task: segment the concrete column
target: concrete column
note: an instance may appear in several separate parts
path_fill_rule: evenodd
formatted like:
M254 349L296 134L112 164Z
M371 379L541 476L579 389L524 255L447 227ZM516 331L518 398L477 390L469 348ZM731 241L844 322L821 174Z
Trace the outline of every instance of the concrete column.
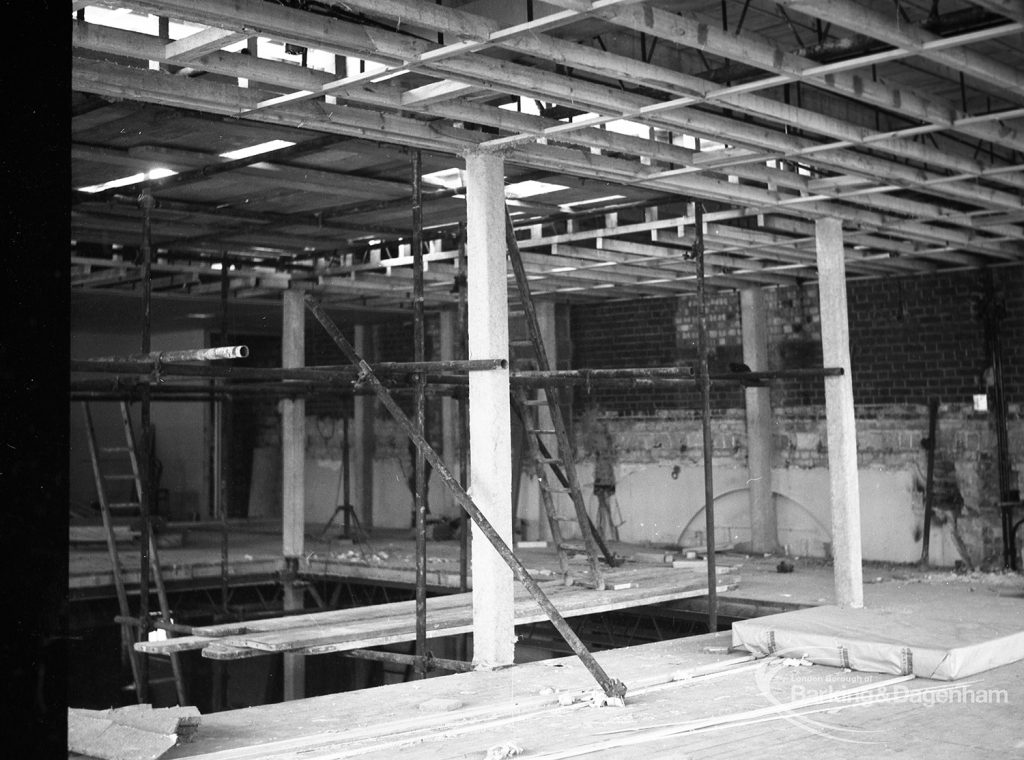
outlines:
M508 358L508 321L503 161L499 155L472 152L466 156L467 176L468 346L470 359ZM509 373L506 368L469 373L470 493L498 534L511 546L512 537L510 400ZM485 668L512 664L514 653L513 600L513 573L474 524L471 556L474 636L474 665Z
M353 504L359 511L359 518L361 526L368 529L373 526L374 474L376 397L369 395L355 395L354 400L354 413L350 443L350 455L352 459L352 494ZM355 325L354 346L357 353L372 364L375 351L372 328L366 325Z
M291 582L304 550L305 495L304 490L305 462L305 399L285 399L280 402L282 433L282 482L283 488L282 515L284 570L284 607L285 611L302 609L304 605L303 591L294 587ZM305 312L302 291L286 290L283 295L282 354L282 367L287 368L303 367L305 360ZM284 700L303 698L305 683L304 656L285 654L284 659Z
M778 543L776 510L774 501L771 466L772 428L772 413L769 387L747 387L745 391L748 458L749 503L751 530L751 551L760 553L777 551ZM759 286L740 290L743 362L754 371L765 371L769 370L767 331L767 315L763 290Z
M283 553L285 557L298 558L304 553L304 475L305 453L305 399L281 400L282 447L283 461L282 477L283 491ZM302 291L286 290L283 295L282 362L283 368L295 368L304 366L304 337L305 315Z
M859 485L857 462L857 447L849 345L845 267L841 221L834 218L816 220L817 262L824 366L844 368L843 376L824 378L826 403L828 456L830 475L834 568L836 601L841 607L863 607Z

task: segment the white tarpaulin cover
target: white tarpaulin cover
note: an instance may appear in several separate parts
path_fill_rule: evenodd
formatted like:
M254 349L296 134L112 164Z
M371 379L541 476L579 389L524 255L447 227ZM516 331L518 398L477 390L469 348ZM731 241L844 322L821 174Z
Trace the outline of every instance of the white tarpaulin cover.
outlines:
M843 609L833 606L815 607L736 622L732 628L732 645L756 654L805 658L815 663L861 671L916 676L940 680L956 680L996 667L1024 659L1024 599L987 594L957 604L957 609L936 609L934 605L916 605L882 608Z

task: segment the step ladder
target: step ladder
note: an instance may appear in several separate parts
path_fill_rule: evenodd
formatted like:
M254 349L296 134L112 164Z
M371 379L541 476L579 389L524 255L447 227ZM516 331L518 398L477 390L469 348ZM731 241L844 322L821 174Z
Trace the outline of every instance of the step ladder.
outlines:
M121 619L132 618L114 533L113 516L140 516L144 490L128 403L120 401L120 411L123 440L112 446L99 446L92 411L88 402L82 402L82 406L93 473L108 550L112 566L115 588ZM160 566L157 542L153 533L149 531L149 554L151 571L158 597L163 622L170 623L170 606ZM127 653L133 676L135 689L141 701L143 693L141 688L143 671L140 660L143 655L133 649L134 637L128 623L121 622L122 646ZM179 705L187 705L184 679L178 654L169 654ZM110 483L129 483L131 488L122 490L119 494L129 491L128 500L117 502L110 501ZM150 686L158 680L148 680Z
M563 581L568 585L575 581L570 572L569 558L576 553L586 555L594 587L601 591L605 588L604 577L599 563L596 533L585 507L566 426L560 391L554 384L544 385L536 398L530 398L524 388L515 389L512 394L513 405L523 422L526 447L533 465L553 541L556 547ZM510 318L521 318L525 323L526 335L510 338L510 368L547 371L551 369L546 353L529 286L512 225L506 209L506 244L518 291L518 303L510 301ZM573 515L559 514L553 494L568 494L573 506ZM571 522L578 526L582 544L568 542L564 537ZM550 427L541 427L537 412L541 407L549 410ZM557 484L552 482L548 472L556 476ZM510 337L514 332L514 323L510 328Z

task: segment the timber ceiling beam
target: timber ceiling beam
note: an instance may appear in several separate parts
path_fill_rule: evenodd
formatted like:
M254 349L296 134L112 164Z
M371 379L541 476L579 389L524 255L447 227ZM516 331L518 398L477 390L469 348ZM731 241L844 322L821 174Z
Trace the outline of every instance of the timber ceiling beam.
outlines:
M692 14L681 12L675 14L652 7L630 7L600 12L599 16L607 21L680 45L707 51L727 59L753 66L791 81L801 81L898 114L945 129L953 129L973 137L1018 150L1024 149L1024 136L1007 124L978 123L951 103L923 94L885 85L859 75L843 73L852 62L846 61L835 64L820 64L808 58L787 52L773 42L748 33L733 35L706 24ZM870 66L870 62L862 59L855 62L860 66ZM1011 25L1007 32L1018 33L1018 25ZM551 0L553 4L559 5L572 0Z
M977 186L965 189L955 186L955 179L948 180L926 172L914 172L894 163L862 156L847 155L840 151L830 151L825 165L845 169L857 169L870 175L884 177L903 187L916 185L927 186L929 180L948 182L947 193L969 202L985 201L1010 210L1021 209L1021 199ZM686 129L698 134L715 134L739 142L747 141L760 149L776 150L780 156L791 157L820 147L814 141L755 128L736 121L690 111L680 118L662 120L668 128ZM788 108L762 97L761 112L769 108L777 113L785 108L788 113L786 123L806 125L825 118L804 110ZM620 109L623 96L610 88L589 87L593 106L608 111ZM523 89L536 80L525 67L505 68L505 83L516 73ZM365 90L350 95L383 107L400 108L402 95L395 91L393 104L368 96ZM549 90L548 96L554 98L565 92L573 92L571 80L553 75L548 80L566 80ZM634 99L635 108L659 107L657 103L649 98ZM108 40L102 47L109 50L116 45ZM563 129L565 125L556 123L551 129ZM233 72L239 75L252 73L247 70ZM578 88L574 95L580 96L583 91ZM295 68L280 65L274 69ZM837 130L838 120L831 120ZM482 110L502 113L498 109ZM575 48L586 49L579 45L570 45ZM572 125L574 130L580 130L579 126ZM380 95L383 88L377 88Z
M898 48L966 74L987 89L994 89L1004 97L1011 96L1019 103L1024 103L1024 73L959 45L956 41L936 35L918 26L892 23L891 9L886 16L862 2L854 3L847 0L777 0L780 6L798 10L812 17L821 19L887 43ZM1006 26L1006 33L1019 34L1024 27L1020 22Z
M341 102L295 102L253 111L253 106L296 88L313 91L334 80L334 74L213 50L189 65L231 78L224 81L173 76L77 59L74 77L83 90L110 97L128 97L257 121L365 138L458 155L492 139L487 133L458 128L454 122L499 123L498 129L515 134L566 128L550 119L519 114L463 99L482 90L524 96L529 93L550 102L591 109L602 118L618 117L632 109L643 112L645 123L675 132L714 135L733 146L718 156L578 125L546 144L509 145L507 161L551 172L598 179L727 204L748 217L785 210L802 217L839 216L851 227L895 236L924 250L949 247L1000 260L1020 260L1022 229L1015 221L1022 208L1021 197L998 186L1018 187L1021 165L929 157L922 149L915 154L929 169L907 166L863 152L862 145L883 144L883 135L804 108L784 109L779 102L754 93L774 80L801 78L783 71L722 97L734 98L735 109L779 126L772 127L619 90L601 83L476 54L428 57L442 47L391 32L266 3L171 0L159 4L161 14L178 17L168 6L185 9L198 22L229 31L254 33L248 11L262 24L259 33L396 66L410 55L427 56L423 72L439 81L405 90L401 78L335 91ZM670 98L706 98L711 85L638 60L626 68L621 56L600 58L596 50L538 33L520 38L518 31L491 28L485 40L536 58L558 54L569 72L579 68L601 77L613 71L633 84L664 91ZM82 49L104 47L126 56L127 37L110 29L99 33L78 22L73 35ZM130 42L140 60L165 60L170 41L157 37ZM773 157L804 156L813 169L810 177L762 165ZM839 142L830 144L787 133L789 126L810 130ZM445 14L452 10L418 2L414 7ZM935 119L924 128L949 129L949 120ZM233 83L241 76L258 86L241 89ZM886 139L910 147L909 134ZM312 185L332 186L330 172ZM1003 129L1003 140L1016 141L1013 130ZM390 0L378 7L411 6ZM456 114L481 115L480 119L457 119ZM767 243L759 253L771 256L773 246ZM630 8L598 13L629 14ZM294 191L304 186L296 173ZM908 196L907 189L929 194Z
M829 165L826 156L841 170L852 162L840 148L869 141L880 142L879 135L826 115L751 94L754 90L776 86L781 80L777 77L744 84L739 94L734 87L717 88L710 82L685 74L540 34L525 38L511 38L501 43L503 47L531 55L540 60L551 60L596 74L622 79L636 85L659 88L676 96L679 107L713 101L792 127L819 133L845 141L826 153L818 142L804 139L803 144L775 144L768 147L786 157L798 157L806 151L815 150L816 160ZM424 10L422 5L401 0L346 0L346 6L384 16L396 22L406 22L411 18L428 27L442 32L481 39L496 33L501 28L494 20L453 9L432 6ZM519 140L548 136L573 140L569 134L582 128L578 125L556 124L521 130L520 135L493 139L490 144L496 146ZM588 123L595 125L612 118L657 114L666 104L650 100L640 106L634 105L632 113L619 113L612 104L602 109L611 115L591 119ZM873 164L871 174L875 176L898 174L903 167L892 163L886 172L877 160L862 156L859 162ZM739 125L732 130L725 126L717 129L705 128L704 132L743 143ZM958 163L957 169L963 173L984 172L977 162ZM977 190L952 187L949 192L969 200L972 196L977 200ZM1019 197L1004 194L996 201L1017 209L1021 204ZM905 185L915 183L904 170L902 178L888 177ZM866 65L864 60L843 61L842 66L850 68ZM832 63L827 70L833 75L841 66ZM910 147L909 152L922 159L922 152ZM907 144L890 138L886 143ZM917 182L928 173L918 173Z

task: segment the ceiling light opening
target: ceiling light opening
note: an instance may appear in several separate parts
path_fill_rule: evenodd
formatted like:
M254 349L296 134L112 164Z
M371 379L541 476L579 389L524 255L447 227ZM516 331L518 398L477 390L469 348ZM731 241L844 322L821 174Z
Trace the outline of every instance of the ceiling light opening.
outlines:
M463 170L453 167L454 168L445 169L426 174L421 177L422 181L428 184L454 190L465 186L464 175Z
M293 146L296 143L289 141L277 139L220 154L220 157L230 160L235 160L242 159Z
M97 193L110 189L132 185L149 180L157 180L177 174L175 170L160 167L152 169L147 172L142 172L108 181L108 182L78 188L79 191L89 193Z
M512 199L522 199L569 189L567 186L533 180L527 180L507 185L505 189L506 197Z

